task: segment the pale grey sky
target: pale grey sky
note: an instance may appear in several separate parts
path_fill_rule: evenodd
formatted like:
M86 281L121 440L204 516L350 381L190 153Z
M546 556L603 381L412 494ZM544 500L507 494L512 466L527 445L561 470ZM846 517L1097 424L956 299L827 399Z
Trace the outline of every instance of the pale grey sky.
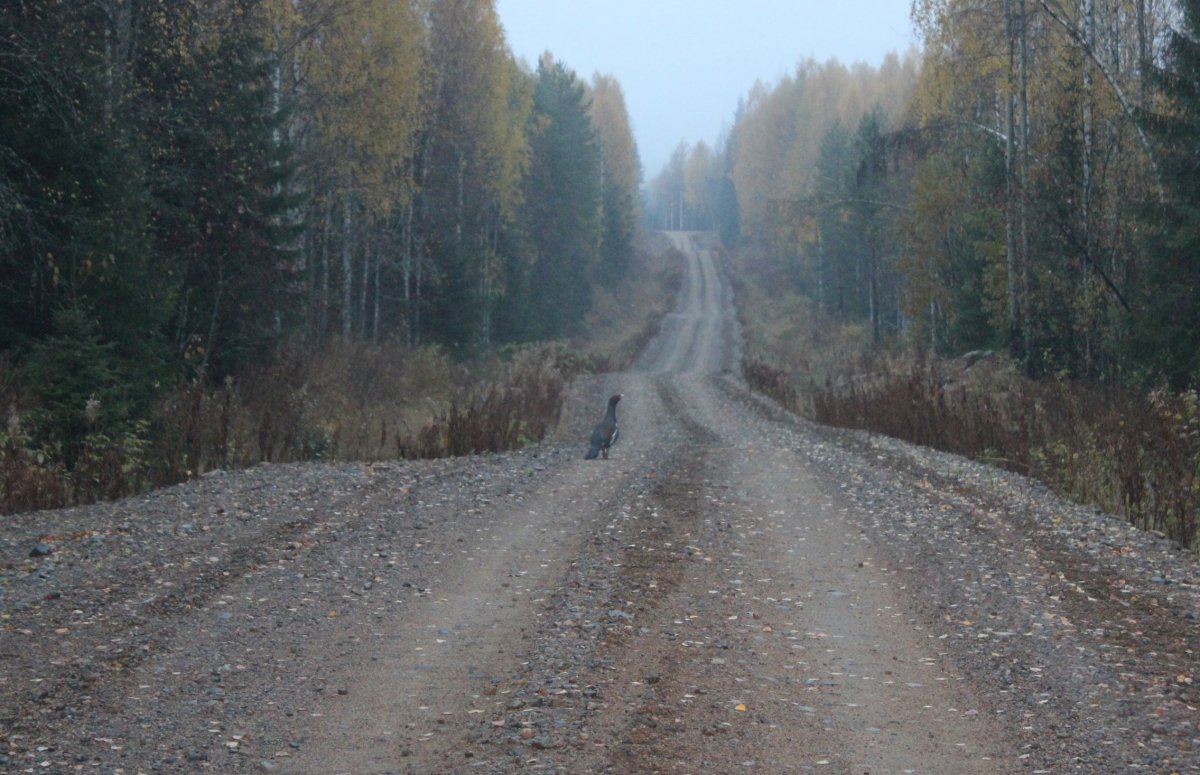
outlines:
M723 127L730 125L740 96L746 96L756 79L772 84L810 56L821 63L833 57L848 65L861 61L878 67L887 51L903 52L916 41L909 18L910 0L497 0L498 12L514 54L535 66L540 53L548 50L588 81L596 71L614 75L622 84L647 180L659 172L681 141L714 143Z

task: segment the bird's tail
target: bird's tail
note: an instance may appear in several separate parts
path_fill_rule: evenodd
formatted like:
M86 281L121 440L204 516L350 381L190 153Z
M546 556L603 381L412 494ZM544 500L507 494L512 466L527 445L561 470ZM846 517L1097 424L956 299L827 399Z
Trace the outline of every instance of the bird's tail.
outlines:
M597 458L599 454L600 450L600 444L593 444L585 455L585 459L591 460Z

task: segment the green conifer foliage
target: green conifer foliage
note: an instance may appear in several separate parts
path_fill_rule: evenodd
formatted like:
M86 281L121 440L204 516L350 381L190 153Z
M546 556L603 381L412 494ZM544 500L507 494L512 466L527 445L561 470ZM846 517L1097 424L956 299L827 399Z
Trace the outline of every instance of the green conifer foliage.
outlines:
M1182 29L1171 31L1164 66L1152 69L1152 79L1165 103L1158 110L1144 113L1142 119L1160 147L1159 168L1166 190L1166 200L1148 210L1149 251L1146 259L1145 278L1130 346L1133 361L1140 366L1143 377L1150 381L1164 380L1176 387L1200 386L1200 1L1188 0L1180 3Z
M529 307L528 338L556 338L577 329L591 301L590 279L596 264L601 237L600 153L589 116L584 86L566 65L546 57L539 64L530 129L531 166L526 182L527 228L537 256L529 287L530 299L538 303Z

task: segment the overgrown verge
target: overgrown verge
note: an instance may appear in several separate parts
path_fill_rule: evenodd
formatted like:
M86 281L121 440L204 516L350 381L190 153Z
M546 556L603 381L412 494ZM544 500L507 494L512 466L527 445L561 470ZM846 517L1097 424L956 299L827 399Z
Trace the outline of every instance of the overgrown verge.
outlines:
M792 280L780 273L777 264L753 251L743 250L725 254L725 260L731 262L729 274L734 289L736 306L744 341L742 369L750 389L768 395L785 407L805 417L813 418L815 396L825 383L851 374L871 371L881 354L870 346L866 325L840 322L822 313L814 302L802 295L784 290L794 285Z
M1200 399L1196 392L1115 393L1076 382L1029 380L999 355L975 352L956 359L918 364L886 348L874 348L863 325L839 322L819 313L810 298L766 289L790 287L786 280L772 275L770 267L745 253L734 258L738 307L746 340L742 369L750 389L766 394L796 413L825 424L875 432L1000 465L1041 480L1065 496L1123 516L1142 529L1162 531L1185 547L1200 548Z
M1161 531L1187 547L1197 547L1200 516L1200 398L1195 391L1180 394L1158 391L1145 395L1109 394L1089 386L1067 382L1035 382L1016 375L1014 369L993 365L966 367L962 360L911 367L907 372L879 374L867 381L828 387L815 396L815 419L825 424L874 431L927 446L991 462L1036 477L1068 497L1123 516L1144 529Z
M663 318L674 309L682 286L685 272L682 256L661 233L641 235L628 279L616 287L597 285L594 290L592 308L585 321L585 335L575 340L573 345L580 355L579 370L597 373L622 371L630 367L638 355L660 330Z
M24 398L19 370L7 359L0 360L0 405L8 411L0 435L0 513L59 507L115 498L183 480L216 469L238 469L262 462L428 458L508 450L545 438L560 420L567 382L580 373L624 370L659 329L663 316L673 308L684 275L680 256L649 237L636 254L626 281L598 292L583 335L576 340L505 348L462 362L437 347L410 348L395 342L380 344L333 342L317 351L289 350L218 384L200 378L181 382L139 419L106 420L107 395L86 384L74 385L59 407L35 404ZM72 443L63 443L63 428L74 428Z
M238 377L214 386L198 379L183 383L155 407L149 419L128 425L119 436L99 429L86 434L81 452L68 467L56 446L38 431L38 410L24 412L12 401L6 428L0 435L0 512L60 506L118 497L219 469L243 468L257 463L305 460L372 460L402 457L432 457L504 450L542 439L558 420L563 399L562 347L547 345L524 348L468 364L456 363L438 348L411 349L395 343L381 345L334 343L317 352L288 351Z

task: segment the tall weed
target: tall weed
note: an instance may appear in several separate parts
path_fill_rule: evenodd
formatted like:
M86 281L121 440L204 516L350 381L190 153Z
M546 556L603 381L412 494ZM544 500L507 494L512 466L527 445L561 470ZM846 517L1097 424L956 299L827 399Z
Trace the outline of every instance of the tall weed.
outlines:
M1071 498L1123 516L1145 529L1162 531L1186 547L1200 548L1200 401L1196 392L1117 393L1069 381L1035 382L1022 377L1013 365L989 353L973 353L955 360L918 364L872 344L864 326L831 319L811 298L779 290L794 287L768 256L745 249L732 257L734 285L745 342L743 373L751 389L768 394L793 411L829 425L868 430L993 463L1039 479Z
M200 379L183 382L160 403L149 420L132 423L120 437L98 431L87 435L73 466L67 467L55 447L39 446L30 424L39 415L25 407L8 377L8 361L0 362L0 396L8 408L6 425L0 432L0 513L61 506L118 497L219 469L232 469L267 462L326 459L369 460L402 457L431 457L505 450L542 439L558 421L563 402L562 349L550 346L511 350L506 357L460 365L436 348L411 349L397 344L379 345L336 343L314 352L285 351L270 361L214 386Z
M1069 497L1121 515L1145 529L1160 531L1187 547L1197 547L1200 506L1200 399L1195 392L1176 394L1161 390L1147 395L1112 394L1091 386L1063 381L1036 382L1019 377L1014 369L985 367L970 375L959 362L910 367L906 372L886 373L868 382L827 386L815 396L815 418L825 424L873 431L966 456L982 459L1038 478Z
M559 422L564 398L564 380L557 364L555 348L545 347L527 350L519 354L497 379L460 393L399 452L408 457L440 457L510 450L542 439Z
M671 250L642 248L636 252L630 275L620 285L599 291L586 323L586 334L571 342L507 348L466 362L455 361L437 347L409 348L393 342L378 344L334 342L316 350L289 350L217 384L202 378L182 381L162 398L149 417L87 427L68 454L54 442L46 408L20 390L18 374L7 353L0 353L0 406L6 424L0 428L0 513L55 507L123 496L220 469L235 469L260 463L326 459L363 460L436 457L506 450L543 439L560 420L566 381L581 373L625 369L657 331L662 317L673 308L684 276L681 258ZM100 368L74 371L71 398L61 403L87 421L93 396L99 409L119 406L102 391L112 379L93 385L88 375L106 373ZM61 355L56 349L44 348L46 358ZM82 351L97 362L94 347Z

